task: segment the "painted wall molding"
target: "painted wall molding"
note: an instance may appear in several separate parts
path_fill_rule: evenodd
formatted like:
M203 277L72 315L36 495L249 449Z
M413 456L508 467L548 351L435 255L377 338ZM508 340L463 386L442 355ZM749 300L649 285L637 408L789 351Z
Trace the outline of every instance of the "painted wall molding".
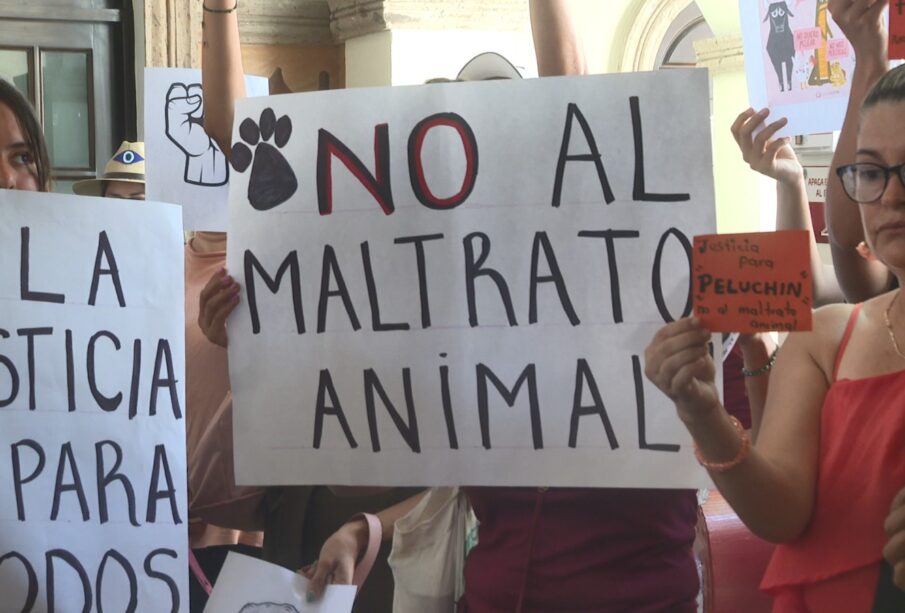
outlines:
M243 0L242 9L239 15L241 42L248 44L262 44L319 46L333 44L333 39L330 27L330 9L327 0Z
M711 75L724 72L744 69L744 56L742 39L738 37L724 37L707 39L696 41L694 45L698 60L698 65L709 67Z
M520 31L528 22L528 3L523 0L483 0L479 3L456 0L329 0L331 16L331 27L335 41L339 42L377 32L404 29L433 30L438 29L459 30Z
M202 6L200 2L184 0L144 0L146 66L152 67L200 67Z

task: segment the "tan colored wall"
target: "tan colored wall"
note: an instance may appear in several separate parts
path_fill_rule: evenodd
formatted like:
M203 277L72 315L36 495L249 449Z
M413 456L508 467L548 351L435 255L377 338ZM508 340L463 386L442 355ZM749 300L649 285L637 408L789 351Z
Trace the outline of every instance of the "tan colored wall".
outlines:
M245 44L242 48L243 65L247 74L270 76L277 67L281 68L287 84L292 91L309 91L319 89L320 74L325 71L329 76L330 89L344 88L346 79L345 72L344 45L336 45L314 47L304 46Z

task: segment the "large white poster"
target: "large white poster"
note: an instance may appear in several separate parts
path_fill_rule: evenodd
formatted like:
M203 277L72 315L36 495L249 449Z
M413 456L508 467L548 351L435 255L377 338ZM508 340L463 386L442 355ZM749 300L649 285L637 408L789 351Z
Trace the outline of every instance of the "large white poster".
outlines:
M686 70L665 73L448 84L305 94L244 100L236 108L228 268L243 286L242 301L229 322L231 379L235 398L236 469L239 482L263 484L516 485L692 487L706 482L673 405L643 377L643 349L663 322L690 313L689 266L691 237L715 230L707 72Z
M203 129L204 107L200 70L177 68L145 68L145 144L148 199L179 204L183 207L184 228L190 230L225 231L228 223L228 194L229 166L225 156L216 143ZM268 92L268 81L265 77L245 76L246 93L250 96L266 96Z
M3 611L121 611L154 612L187 610L187 527L184 415L184 354L182 228L178 206L0 190L0 454L0 592Z

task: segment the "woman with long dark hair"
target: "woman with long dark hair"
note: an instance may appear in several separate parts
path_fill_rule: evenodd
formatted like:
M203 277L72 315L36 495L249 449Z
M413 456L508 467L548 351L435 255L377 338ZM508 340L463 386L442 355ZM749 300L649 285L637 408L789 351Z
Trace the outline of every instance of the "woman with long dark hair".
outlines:
M0 189L14 189L30 191L50 191L50 164L44 135L33 109L27 99L9 82L0 78Z

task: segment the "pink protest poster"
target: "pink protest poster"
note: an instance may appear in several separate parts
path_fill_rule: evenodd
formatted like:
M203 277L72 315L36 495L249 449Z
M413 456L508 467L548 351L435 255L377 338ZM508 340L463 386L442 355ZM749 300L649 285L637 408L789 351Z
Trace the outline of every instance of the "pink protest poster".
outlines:
M753 108L770 107L772 118L788 117L789 123L779 135L794 135L833 131L841 128L855 62L854 51L829 13L827 0L739 0L750 101Z

